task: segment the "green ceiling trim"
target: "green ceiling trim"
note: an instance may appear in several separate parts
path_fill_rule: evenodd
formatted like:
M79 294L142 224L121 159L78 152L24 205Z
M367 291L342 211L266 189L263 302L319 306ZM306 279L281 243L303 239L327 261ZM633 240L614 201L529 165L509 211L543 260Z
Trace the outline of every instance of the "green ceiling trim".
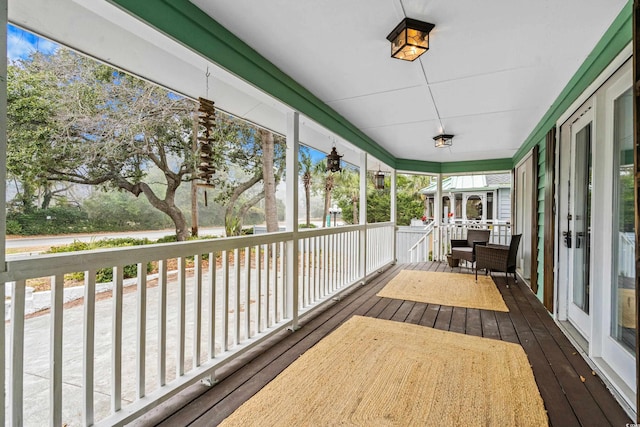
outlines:
M521 160L530 152L533 146L544 140L547 133L555 124L560 117L570 106L605 69L611 62L632 40L632 0L629 0L622 10L575 74L538 124L513 157L513 164L517 164Z
M513 168L513 163L511 158L505 158L503 159L494 159L469 161L451 162L442 163L421 161L409 159L398 159L396 163L396 169L403 171L407 171L429 173L442 173L446 174L461 173L509 171Z
M416 172L437 174L440 173L442 164L437 162L421 161L413 159L396 159L396 170L406 172Z
M458 162L451 162L443 163L441 169L441 173L445 174L473 172L479 172L510 171L513 167L513 163L511 158L507 158L503 159L493 159Z
M111 0L111 1L168 36L189 47L244 80L265 91L287 105L312 119L336 134L394 168L396 160L391 154L334 110L259 54L253 49L234 35L187 0Z

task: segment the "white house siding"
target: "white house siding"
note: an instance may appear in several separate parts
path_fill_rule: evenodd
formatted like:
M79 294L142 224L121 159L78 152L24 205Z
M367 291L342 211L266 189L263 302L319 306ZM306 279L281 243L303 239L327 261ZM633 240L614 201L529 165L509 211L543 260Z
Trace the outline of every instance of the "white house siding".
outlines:
M497 219L503 221L511 221L511 193L510 189L497 189L498 195L498 210Z

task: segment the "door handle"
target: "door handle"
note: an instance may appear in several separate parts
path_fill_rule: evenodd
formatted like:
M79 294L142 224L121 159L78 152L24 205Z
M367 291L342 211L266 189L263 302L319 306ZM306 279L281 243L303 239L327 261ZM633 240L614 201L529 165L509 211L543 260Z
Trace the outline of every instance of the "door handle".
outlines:
M577 239L576 244L576 248L581 248L582 241L585 234L584 232L577 232L576 235Z
M567 248L571 248L572 246L572 233L570 229L569 231L565 231L561 234L564 236L564 243Z

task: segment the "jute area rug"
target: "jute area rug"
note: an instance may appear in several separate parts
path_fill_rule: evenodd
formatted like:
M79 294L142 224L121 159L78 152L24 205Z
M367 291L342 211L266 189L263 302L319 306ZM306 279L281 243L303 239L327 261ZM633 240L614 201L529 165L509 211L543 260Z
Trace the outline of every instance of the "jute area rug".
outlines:
M354 316L294 362L272 381L240 407L221 424L225 426L325 426L343 425L364 426L452 426L456 425L493 426L547 426L548 419L526 355L518 344L442 331L416 325L364 317Z
M509 311L501 295L490 276L479 276L476 283L474 276L468 274L402 270L376 295L382 297L451 306L491 310L505 312Z

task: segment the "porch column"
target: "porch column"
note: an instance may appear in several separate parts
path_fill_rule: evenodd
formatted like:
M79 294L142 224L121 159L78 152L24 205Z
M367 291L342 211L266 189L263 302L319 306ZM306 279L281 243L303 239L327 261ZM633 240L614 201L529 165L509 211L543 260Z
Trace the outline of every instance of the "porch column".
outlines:
M494 223L495 223L498 218L498 205L499 201L498 196L499 190L494 190L492 193L492 219Z
M367 260L367 154L363 151L360 155L360 170L359 213L359 223L362 227L359 233L360 258L359 261L359 275L363 280L367 274L366 258Z
M463 194L462 197L462 219L466 224L467 218L467 208L468 196L467 194Z
M481 200L482 214L481 218L482 222L486 222L487 220L487 203L486 205L487 198L486 193L483 193L481 196Z
M397 225L397 203L396 196L397 198L396 177L396 170L392 168L390 179L390 220L394 226L393 234L392 251L392 256L393 264L397 263L397 231L396 233Z
M442 196L443 198L442 189L442 174L438 174L437 178L437 182L436 193L434 201L434 212L435 230L434 237L433 260L441 261L441 257L442 226L443 207Z
M291 330L298 330L299 273L298 254L299 250L298 239L298 188L299 166L298 155L299 157L299 113L294 111L287 114L286 155L286 230L293 233L292 239L287 241L286 274L286 286L287 290L286 297L287 312L291 315L292 319Z

